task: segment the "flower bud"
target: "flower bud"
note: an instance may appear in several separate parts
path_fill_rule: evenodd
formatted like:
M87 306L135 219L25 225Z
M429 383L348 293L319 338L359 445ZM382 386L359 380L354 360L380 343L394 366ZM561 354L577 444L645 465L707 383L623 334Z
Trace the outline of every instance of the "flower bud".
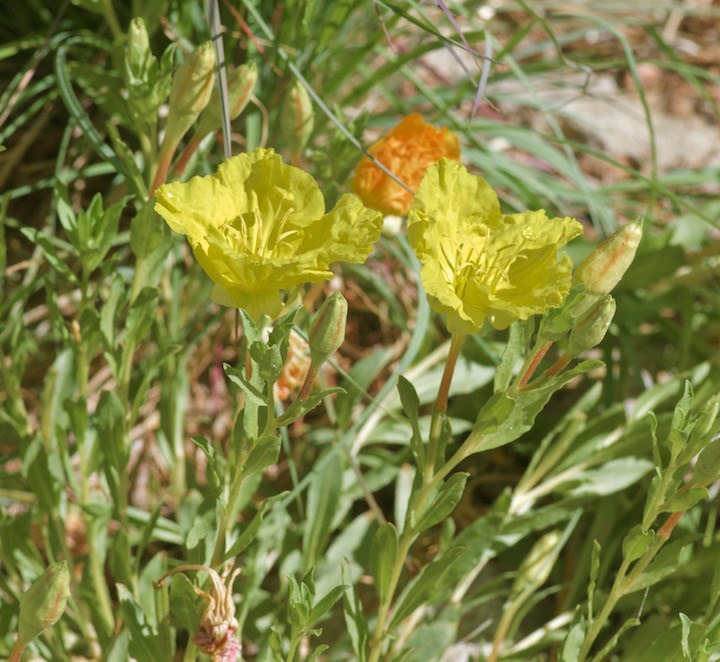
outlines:
M336 291L327 298L315 317L311 326L309 334L309 340L311 359L314 366L318 367L330 358L341 345L345 336L345 329L348 310L348 303L341 293Z
M145 67L148 60L151 55L148 34L145 24L142 18L138 17L131 20L129 28L126 49L126 65L129 72L134 78L142 78Z
M312 133L314 126L314 113L311 99L306 89L299 81L295 81L288 91L284 99L280 116L281 129L291 151L295 155L299 155L306 145Z
M557 531L551 531L538 540L524 559L518 569L512 588L512 594L518 594L529 586L539 587L546 581L550 574L557 556L557 547L562 535Z
M60 561L49 566L45 571L30 587L20 600L18 630L18 641L22 645L26 645L45 630L55 624L62 616L70 593L69 588L70 576L66 561Z
M235 120L246 107L258 78L258 71L255 63L249 63L241 66L231 72L228 78L228 93L229 121ZM222 115L219 88L215 88L213 92L207 107L201 117L198 134L204 136L211 132L219 129L222 125Z
M166 141L170 144L177 145L199 115L207 105L210 98L214 82L214 75L215 57L212 45L209 41L196 48L173 76L169 100L169 112L166 127Z
M571 356L576 356L598 345L604 338L616 312L616 303L612 296L607 294L594 305L585 316L578 321L571 330L567 352Z
M595 248L576 270L574 274L574 284L584 284L588 292L600 296L610 293L619 282L631 264L633 260L642 236L643 221L639 219L623 226L610 237Z

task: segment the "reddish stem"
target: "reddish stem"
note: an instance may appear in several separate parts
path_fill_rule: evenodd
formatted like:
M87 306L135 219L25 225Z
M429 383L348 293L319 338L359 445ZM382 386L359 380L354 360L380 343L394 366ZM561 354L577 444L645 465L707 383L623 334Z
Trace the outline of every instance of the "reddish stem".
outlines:
M195 135L185 148L173 169L174 174L179 177L182 175L189 161L198 149L203 137L196 133Z
M669 514L671 515L668 518L658 531L657 535L663 539L668 540L672 533L675 527L685 513L685 511L680 511Z
M527 384L542 360L552 345L552 342L549 342L536 353L530 365L520 381L519 387L521 387Z

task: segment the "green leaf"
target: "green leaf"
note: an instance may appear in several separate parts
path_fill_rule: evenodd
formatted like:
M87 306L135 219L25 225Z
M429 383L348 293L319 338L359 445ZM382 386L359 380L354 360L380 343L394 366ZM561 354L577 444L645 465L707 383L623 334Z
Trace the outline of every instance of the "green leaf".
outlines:
M256 537L259 531L265 515L271 506L276 502L284 498L288 493L286 490L265 500L250 522L245 526L237 539L225 553L225 560L235 557L244 551L253 541Z
M263 469L277 462L281 447L281 437L274 435L268 435L260 438L252 449L242 470L247 474Z
M67 601L70 596L70 575L66 561L60 561L47 567L43 574L22 594L19 605L18 628L18 641L26 645L43 632L57 623L64 613Z
M687 560L689 551L691 550L687 549L690 544L701 537L700 535L690 535L673 542L665 545L643 573L638 578L629 591L635 591L644 589L657 583L675 571L681 564L683 560Z
M87 210L79 212L77 219L79 229L81 236L81 242L78 247L84 270L88 274L93 271L102 263L116 238L121 214L127 201L126 197L107 208L103 209L102 197L97 193Z
M652 530L644 531L641 525L635 525L628 533L623 540L622 545L622 551L624 560L630 563L640 558L647 551L654 541L656 533Z
M425 450L419 424L419 409L420 403L419 398L412 383L401 375L398 378L397 387L404 413L407 417L410 423L412 431L411 442L411 449L416 461L416 466L418 470L422 471L425 460Z
M95 426L98 432L98 438L103 441L99 446L106 461L106 472L112 469L125 471L130 444L126 444L125 433L125 410L119 398L114 391L103 391L97 406L95 414Z
M708 484L716 480L720 473L720 438L706 446L700 453L696 462L691 484Z
M128 347L137 347L140 342L148 333L157 313L158 307L158 290L154 287L144 287L135 299L130 306L126 322L125 341Z
M216 458L216 451L212 443L202 436L196 435L191 438L193 442L203 453L207 459L206 472L205 471L207 484L213 496L219 498L223 491L224 485L223 479L218 469Z
M536 417L544 408L551 396L568 382L576 377L602 366L602 362L592 360L582 362L573 369L566 371L542 385L522 391L511 398L503 393L496 393L488 401L479 414L471 434L478 435L478 445L470 452L474 453L490 450L511 443L532 428Z
M600 569L600 559L602 548L599 542L594 538L591 555L590 568L590 573L587 591L588 620L592 621L592 617L594 602L594 596Z
M448 548L448 552L455 549L461 549L461 553L436 585L431 602L437 604L447 599L450 595L469 573L473 571L480 559L487 555L494 557L496 553L493 547L498 536L505 522L510 504L510 495L506 490L495 502L487 513L473 522L459 533Z
M367 621L364 612L363 607L355 587L351 585L347 585L343 597L343 615L354 653L358 662L366 662L369 636ZM343 563L343 580L344 582L345 565Z
M159 643L158 632L148 621L144 612L124 585L117 583L118 597L123 620L130 631L130 640L129 649L130 655L140 662L152 662L156 660L164 659L164 653Z
M395 564L398 551L398 537L397 532L393 524L387 522L379 526L373 538L370 551L370 569L376 585L380 603L384 603L388 597L391 589L392 573Z
M277 426L287 426L306 415L316 407L327 397L336 393L341 394L346 392L342 388L334 387L318 392L314 392L305 400L296 399L293 403L277 420Z
M653 469L653 463L648 460L630 456L612 460L595 469L583 471L572 477L572 481L576 480L580 483L569 491L572 496L604 496L618 492L635 483Z
M22 227L20 230L26 237L40 248L44 257L53 269L65 279L74 285L78 284L78 279L69 267L66 260L60 256L62 250L56 241L54 243L47 237L34 228Z
M330 611L335 604L343 594L346 588L344 585L334 587L313 606L310 612L308 620L309 624L313 624L323 617L326 613Z
M603 660L607 658L613 650L614 651L621 636L627 631L640 625L641 625L641 621L637 618L631 618L626 620L623 624L600 651L592 658L595 660Z
M334 517L341 499L343 470L343 461L339 454L330 449L330 455L322 467L313 471L314 476L308 491L306 522L303 534L303 568L314 567L329 538Z
M102 308L100 312L100 331L106 351L111 351L115 349L115 343L116 323L118 314L123 304L127 291L126 285L122 277L117 273L113 275L109 291Z
M147 287L154 287L158 284L163 267L168 255L168 250L173 241L169 227L161 220L153 208L153 200L142 207L131 223L130 236L131 248L136 257L136 268L135 281Z
M129 638L130 636L128 628L123 628L117 636L113 638L107 649L104 653L103 658L104 662L127 662L129 659Z
M175 573L170 580L170 612L177 621L181 628L192 634L196 632L198 628L203 607L199 602L198 597L194 590L193 584L187 576L181 573Z
M692 384L686 380L683 395L675 407L672 419L671 426L667 439L667 443L670 449L672 459L677 457L681 452L687 440L690 431L688 427L694 396Z
M469 474L465 472L457 472L441 485L430 504L425 509L416 524L412 525L413 530L417 532L421 532L426 530L439 523L451 514L462 497Z
M262 391L251 383L245 376L246 372L244 367L238 369L224 362L223 368L229 380L238 386L256 406L267 406L267 400Z
M662 504L660 512L683 512L688 510L701 501L709 499L710 495L706 487L692 487L684 491L679 492Z
M463 553L463 548L450 548L447 552L424 567L418 576L413 579L405 588L396 602L389 628L393 628L429 598L436 589L436 585L441 582L444 574L451 568L453 564Z
M292 576L287 577L289 589L288 602L288 617L293 628L302 629L309 625L309 616L312 608L313 596L308 586L304 583L298 584L297 580Z
M416 472L416 468L408 464L404 464L399 468L395 483L394 508L394 516L399 528L399 532L403 531L406 520L407 509L411 498L413 485Z
M314 662L319 659L319 656L330 648L327 644L321 644L314 650L312 652L308 658L307 662Z
M585 623L581 620L574 623L569 630L561 648L559 658L559 662L575 662L579 659L579 655L585 635Z
M683 656L688 659L692 659L692 653L690 649L689 642L690 635L693 623L691 619L684 613L680 612L679 616L681 623L681 644Z
M512 324L509 329L509 337L499 365L495 374L493 392L496 393L505 392L509 387L518 364L524 357L528 351L530 342L535 324L532 318L527 321L517 321Z
M280 347L276 345L272 346L267 345L264 341L252 342L249 347L249 353L252 359L257 365L258 374L263 381L268 384L273 384L278 380L282 373L283 367L283 356L282 358Z

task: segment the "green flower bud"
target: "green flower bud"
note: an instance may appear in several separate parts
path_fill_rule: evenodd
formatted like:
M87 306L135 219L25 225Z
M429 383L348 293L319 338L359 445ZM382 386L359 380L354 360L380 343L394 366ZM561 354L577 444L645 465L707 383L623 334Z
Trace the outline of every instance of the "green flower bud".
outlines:
M578 321L571 330L567 352L570 356L574 357L598 345L604 338L616 312L616 303L612 296L607 294L594 305L583 318Z
M513 594L519 593L531 586L539 587L547 580L557 557L557 546L562 535L557 531L551 531L538 540L522 562L517 572L512 589Z
M330 358L341 345L344 339L348 307L347 301L340 292L335 292L327 298L315 317L311 326L309 334L309 340L311 359L314 366L318 367Z
M228 80L228 95L229 117L231 121L238 117L247 105L258 78L258 71L254 62L240 66L230 73ZM215 88L207 107L201 117L198 134L204 136L213 131L220 129L222 125L222 115L219 88Z
M169 112L166 127L166 135L165 139L169 144L177 145L206 106L210 98L214 82L215 56L211 42L206 42L195 49L173 76L169 100Z
M48 628L54 625L62 616L70 593L69 588L70 576L66 561L60 561L49 566L43 574L30 587L21 598L19 609L18 642L24 646Z
M573 284L581 283L585 285L588 292L600 296L610 293L619 282L631 264L635 255L642 236L643 221L639 219L623 226L610 237L595 248L575 271Z
M144 21L139 17L132 19L129 27L126 48L126 63L127 69L130 75L135 78L142 78L147 63L151 55L148 33Z
M314 126L314 113L311 99L306 89L299 81L295 81L288 91L284 99L280 116L281 129L291 151L295 155L300 154L306 145L312 133Z

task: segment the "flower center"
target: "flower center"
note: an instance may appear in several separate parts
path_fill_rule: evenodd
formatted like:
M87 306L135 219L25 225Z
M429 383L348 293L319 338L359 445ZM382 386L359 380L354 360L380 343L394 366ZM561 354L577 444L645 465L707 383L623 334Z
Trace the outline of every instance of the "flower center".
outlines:
M268 222L263 219L263 214L258 209L241 214L240 221L226 227L226 236L242 247L243 250L261 258L280 256L284 249L289 249L292 253L292 239L300 235L300 231L296 229L285 229L291 214L295 211L293 207L289 206L280 211Z

